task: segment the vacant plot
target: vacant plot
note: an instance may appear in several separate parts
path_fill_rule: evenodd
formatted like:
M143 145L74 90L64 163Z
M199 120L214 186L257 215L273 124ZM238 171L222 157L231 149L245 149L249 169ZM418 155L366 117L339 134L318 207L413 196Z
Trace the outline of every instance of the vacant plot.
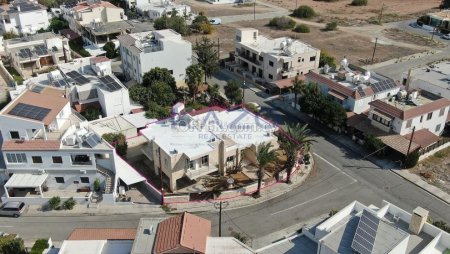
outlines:
M381 10L383 10L383 20L381 21L387 22L417 17L419 13L423 13L436 11L442 0L391 0L387 1L375 0L368 0L368 6L350 6L352 0L342 0L335 2L329 2L309 0L263 0L261 1L269 3L292 10L295 9L296 5L308 5L314 8L314 10L320 15L314 20L318 21L318 20L326 22L332 19L338 21L340 25L354 25L377 21Z
M421 176L423 180L440 188L450 194L450 148L447 148L438 152L421 162L414 168L409 171L416 174Z
M414 44L420 46L425 46L441 48L446 47L444 43L436 41L435 39L431 40L430 36L423 36L418 34L414 34L395 28L390 28L392 29L387 29L383 30L383 33L387 38L392 39L398 41ZM438 35L434 36L437 37Z
M220 44L221 56L225 57L230 51L234 51L234 47L235 29L239 27L253 27L260 30L260 34L274 38L285 36L300 40L313 46L329 53L334 56L339 60L345 56L353 63L359 65L367 64L372 55L374 44L368 37L352 34L342 31L323 32L320 28L310 26L310 33L304 34L295 33L289 30L286 31L276 30L266 26L269 20L258 20L254 21L238 22L231 24L216 26L216 31L208 37L216 41L220 36ZM418 50L390 45L378 45L375 57L376 62L384 61L421 52ZM193 43L200 37L198 36L191 36L186 38Z
M238 15L258 13L262 13L274 11L273 9L264 5L256 4L254 7L253 4L240 5L234 4L230 4L216 5L210 4L205 1L192 0L188 3L191 7L193 12L198 14L199 12L203 12L206 16L211 17L227 16L234 15ZM183 2L182 0L177 2Z

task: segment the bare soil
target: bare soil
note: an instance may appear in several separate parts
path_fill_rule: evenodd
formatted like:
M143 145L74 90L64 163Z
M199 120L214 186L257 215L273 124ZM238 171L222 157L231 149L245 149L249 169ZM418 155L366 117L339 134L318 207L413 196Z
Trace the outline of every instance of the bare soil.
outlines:
M296 9L296 6L305 5L311 6L319 15L316 20L322 20L323 22L327 22L331 20L337 21L341 25L357 25L367 23L372 23L378 19L381 9L383 9L383 22L389 22L411 18L418 17L419 14L437 11L441 0L368 0L368 6L350 6L352 0L342 0L335 2L328 2L313 0L261 0L290 10Z
M440 188L444 191L450 194L450 148L447 148L438 152L426 159L419 163L417 166L410 170L410 172L419 175L425 181Z
M446 47L446 45L433 39L433 40L428 36L423 36L418 34L414 34L395 28L389 28L391 29L387 29L383 30L383 33L387 38L392 39L398 41L414 44L420 46L426 46L433 47L442 48Z
M238 15L258 13L262 13L269 12L273 11L273 9L264 5L259 4L253 5L254 4L246 5L226 4L214 5L204 1L192 0L188 2L193 12L197 14L202 11L206 16L211 17ZM181 0L178 2L182 2Z
M288 30L284 31L280 30L276 30L266 26L270 20L259 20L255 21L238 22L230 24L215 26L215 32L207 37L215 41L220 37L220 45L221 57L226 57L230 51L235 51L234 39L235 37L235 29L241 27L252 27L258 29L262 35L274 38L285 36L300 40L330 54L338 59L340 59L346 56L350 62L360 65L368 64L372 56L374 44L369 37L362 36L343 31L336 31L324 32L319 28L310 26L310 33L306 34L301 34ZM378 44L375 56L375 62L380 62L421 52L420 50L390 45L382 45ZM185 38L195 44L195 41L201 37L201 35L195 35Z

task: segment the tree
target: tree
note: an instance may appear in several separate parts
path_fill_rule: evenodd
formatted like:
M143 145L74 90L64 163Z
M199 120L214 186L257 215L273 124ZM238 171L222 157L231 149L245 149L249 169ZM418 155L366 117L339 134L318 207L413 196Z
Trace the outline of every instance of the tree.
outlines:
M170 116L170 110L168 107L164 107L154 102L151 101L147 104L146 109L147 107L146 116L148 118L162 119L167 117Z
M59 208L61 201L60 197L59 196L55 196L50 199L49 198L48 204L50 209L55 210Z
M301 5L303 6L300 6L296 9L293 12L292 16L299 18L304 18L308 19L314 17L316 14L313 8L309 6L305 5Z
M196 16L192 22L191 27L192 30L198 33L209 34L211 33L213 29L211 24L209 20L204 14L203 12L200 12L198 16Z
M384 151L385 144L384 144L382 140L372 135L368 135L365 141L364 146L370 153L376 152L376 155L383 157L385 152Z
M72 210L76 204L77 203L72 196L71 198L67 199L63 204L63 208L67 210Z
M239 84L234 80L229 80L224 88L226 97L227 97L231 104L238 104L242 102L242 89L241 89Z
M336 68L336 61L334 57L330 55L325 51L321 51L319 63L319 67L325 67L323 66L327 65L333 68Z
M6 32L3 34L3 38L4 40L17 38L20 36L12 31L9 32Z
M4 245L2 247L2 253L5 254L21 254L25 253L25 251L24 242L22 238L17 237L8 242Z
M162 81L164 83L168 84L171 88L173 92L176 92L177 88L176 87L176 82L169 70L166 68L155 67L149 71L144 74L143 79L142 85L145 87L150 87L155 83L158 81Z
M148 89L145 87L141 85L134 85L136 86L132 86L129 90L129 95L132 100L141 104L141 105L145 105L149 102L150 98L150 94Z
M125 135L121 133L106 133L102 135L102 138L115 147L117 154L123 157L125 157L127 153L128 146Z
M211 77L211 75L219 69L218 61L219 63L218 52L215 43L205 36L201 36L203 37L199 40L201 41L197 41L194 47L194 51L197 57L198 64L202 67L205 73L205 84L206 82L206 76Z
M115 58L117 55L117 50L115 44L113 42L109 41L103 46L103 50L107 51L106 52L106 57L110 58L111 59Z
M294 94L294 107L297 108L298 100L297 101L298 94L302 94L305 93L306 89L306 85L305 85L303 80L299 79L298 74L292 81L292 91Z
M85 120L92 121L98 119L101 114L100 110L97 108L88 108L81 114L87 119Z
M260 196L261 185L265 171L265 167L270 163L274 162L277 158L276 150L272 149L272 144L268 143L264 145L263 144L259 145L256 152L256 158L258 165L259 168L258 173L258 183L257 190L254 194L255 198Z
M148 88L149 97L150 101L153 101L162 106L171 106L174 102L176 99L176 95L168 84L162 81L156 81L153 85Z
M208 88L208 92L210 96L212 102L213 101L217 101L220 97L219 85L217 84L212 84L214 85L209 85Z
M56 33L57 33L61 30L69 28L69 24L66 20L61 17L53 17L50 21L49 30L51 30Z
M169 23L168 19L169 19L166 15L163 16L159 18L155 19L153 25L156 30L160 30L167 29L168 27L168 23Z
M188 86L191 94L192 94L194 102L196 99L196 97L198 93L199 88L202 84L203 76L204 76L204 72L201 66L197 64L193 65L191 65L186 69L187 83Z
M184 18L179 16L173 16L173 15L169 17L165 15L155 20L153 25L156 30L168 29L172 29L180 34L184 36L189 35L190 31L188 27Z
M420 156L420 155L418 151L419 150L415 150L408 155L406 159L405 166L407 168L412 168L416 166L419 160Z

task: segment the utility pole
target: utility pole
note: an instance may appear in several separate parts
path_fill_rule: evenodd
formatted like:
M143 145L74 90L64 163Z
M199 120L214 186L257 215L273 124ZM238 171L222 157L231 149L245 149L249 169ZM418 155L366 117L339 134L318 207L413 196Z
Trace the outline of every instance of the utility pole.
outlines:
M219 209L219 237L223 236L222 235L222 208L226 208L227 207L229 203L226 201L220 201L213 204L216 209Z
M374 47L373 52L372 59L371 60L371 64L375 63L374 62L374 58L377 46L377 44L378 38L376 38Z
M378 24L381 25L381 22L383 13L385 6L383 2L381 9L380 8L380 12L378 20Z
M411 137L408 148L407 153L405 157L404 165L406 166L407 161L409 156L412 143L414 136L415 131L415 127L414 125L412 132Z
M254 0L254 5L253 3L254 9L254 20L256 20L256 0Z
M242 86L242 103L245 107L245 86L246 86L245 82L245 78L244 78Z
M218 61L220 61L220 38L217 38L217 53Z

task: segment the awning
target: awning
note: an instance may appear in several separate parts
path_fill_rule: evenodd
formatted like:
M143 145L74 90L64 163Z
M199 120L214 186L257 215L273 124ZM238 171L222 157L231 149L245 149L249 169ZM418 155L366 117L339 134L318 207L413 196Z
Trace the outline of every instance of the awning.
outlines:
M5 187L10 188L36 188L42 186L42 185L46 180L48 176L48 174L30 174L14 173L10 178L5 185Z
M380 110L375 109L373 110L377 113L375 114L386 120L390 121L395 118L393 117L388 115L380 111Z
M333 90L329 90L331 91L328 91L328 94L342 101L346 99L347 97L344 95L337 92Z
M116 174L125 184L130 185L147 180L142 176L131 166L119 156L116 156L115 161Z

